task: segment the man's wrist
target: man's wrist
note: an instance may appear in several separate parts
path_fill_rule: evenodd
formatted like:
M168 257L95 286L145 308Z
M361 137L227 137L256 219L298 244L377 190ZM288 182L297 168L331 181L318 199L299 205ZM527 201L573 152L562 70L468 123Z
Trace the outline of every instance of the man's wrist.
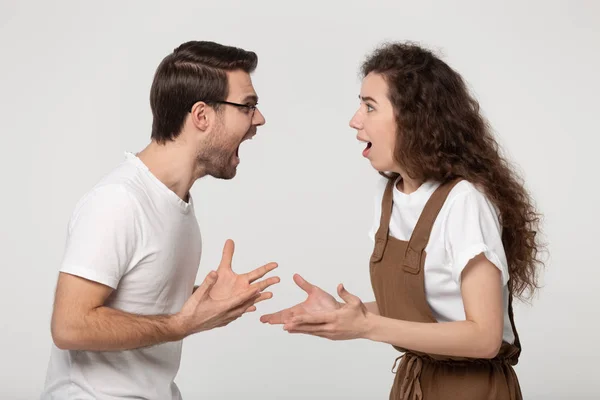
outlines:
M180 313L172 315L168 318L168 328L172 336L173 341L178 341L183 339L188 336L187 324L184 317Z

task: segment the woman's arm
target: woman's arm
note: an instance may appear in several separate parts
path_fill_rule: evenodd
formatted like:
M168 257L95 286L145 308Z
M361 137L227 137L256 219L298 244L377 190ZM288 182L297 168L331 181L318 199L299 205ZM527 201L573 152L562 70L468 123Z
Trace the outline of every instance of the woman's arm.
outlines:
M300 316L293 319L291 323L286 324L284 328L291 333L304 333L339 340L363 338L394 345L404 348L427 353L450 356L482 358L491 358L496 355L502 342L503 324L503 303L500 271L482 253L468 263L462 274L462 293L465 310L466 319L462 321L443 323L419 323L392 319L376 315L357 297L350 294L340 285L338 292L345 302L340 309L332 312Z
M481 358L493 358L497 353L502 342L503 324L503 303L500 271L481 254L468 264L463 274L461 290L465 309L466 320L462 321L441 323L417 323L391 319L372 315L368 317L367 328L364 337L372 340L392 344L400 347L433 354Z
M380 315L380 313L376 301L372 301L374 302L370 302L364 303L364 304L369 312L375 315Z

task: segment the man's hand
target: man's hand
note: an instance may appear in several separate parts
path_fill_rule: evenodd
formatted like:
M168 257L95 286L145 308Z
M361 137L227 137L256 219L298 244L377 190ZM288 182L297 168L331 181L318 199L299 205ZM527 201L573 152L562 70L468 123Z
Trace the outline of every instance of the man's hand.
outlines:
M264 323L275 324L284 324L290 322L295 317L307 314L338 310L342 305L335 298L320 288L311 284L305 280L299 275L295 273L294 278L295 283L303 290L307 293L307 297L305 301L287 309L271 314L263 315L260 320Z
M232 262L234 251L234 242L231 240L227 240L224 246L222 259L217 270L218 278L210 292L210 297L216 300L222 300L244 291L251 287L259 287L267 282L265 288L281 281L278 277L272 277L260 282L252 283L278 267L276 263L269 263L250 272L241 275L234 272L232 268ZM266 300L272 297L272 292L262 293L258 301Z
M232 240L227 240L224 247L222 259L216 272L211 271L200 286L194 288L193 293L184 305L180 313L176 314L176 322L183 337L202 331L224 326L237 319L246 312L256 311L256 303L273 297L271 292L264 292L265 289L280 281L279 277L273 277L259 281L258 280L277 267L277 263L270 263L248 273L239 275L232 270L232 261L234 250L234 244Z
M211 271L206 277L204 281L194 292L186 302L179 313L174 316L174 320L175 328L181 338L183 338L192 334L224 326L237 319L247 312L251 312L256 310L255 304L261 300L261 292L269 286L268 282L264 281L240 291L227 298L218 300L211 297L210 293L217 281L218 275L215 271Z

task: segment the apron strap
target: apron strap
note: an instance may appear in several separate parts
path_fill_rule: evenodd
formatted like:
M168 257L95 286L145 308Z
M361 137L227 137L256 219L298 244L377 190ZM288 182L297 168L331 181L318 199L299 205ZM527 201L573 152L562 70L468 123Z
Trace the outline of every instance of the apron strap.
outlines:
M393 188L395 183L395 179L389 179L383 197L382 202L380 222L379 227L375 236L375 243L374 250L371 257L371 262L378 262L382 259L385 248L387 244L389 232L389 224L391 217L393 205Z
M457 178L440 185L431 196L424 208L413 231L407 247L404 259L404 270L413 274L418 274L420 270L423 251L427 246L434 223L450 192L454 187L463 178Z
M514 345L517 349L516 353L513 357L517 360L520 355L521 351L521 345L519 336L516 327L514 320L513 307L512 283L513 281L509 280L508 285L509 290L508 309L509 318L515 338Z
M420 378L423 367L423 363L422 358L411 353L405 353L397 358L392 369L392 373L397 373L394 370L398 361L401 363L399 364L406 363L404 376L402 382L400 382L399 393L401 399L414 400L423 400L423 395Z

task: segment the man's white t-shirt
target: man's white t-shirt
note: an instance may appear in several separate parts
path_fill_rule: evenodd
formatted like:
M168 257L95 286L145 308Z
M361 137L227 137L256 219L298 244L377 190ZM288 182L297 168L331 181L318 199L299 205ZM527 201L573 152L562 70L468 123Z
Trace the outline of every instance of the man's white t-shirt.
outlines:
M471 259L481 253L500 270L502 278L504 307L504 326L503 339L509 343L513 343L515 339L508 313L508 290L507 283L509 277L506 256L501 238L502 232L497 210L487 197L470 182L463 180L452 189L434 223L426 251L424 269L426 298L435 318L440 322L460 321L465 320L465 314L460 285L462 271ZM439 182L427 181L414 192L406 194L398 190L395 184L393 191L393 207L389 227L389 234L399 240L408 241L427 202L436 189L440 186ZM388 180L383 176L376 187L374 221L369 235L373 242L380 223L382 199Z
M101 283L114 289L105 305L128 313L146 315L173 314L179 311L192 292L201 256L201 236L191 197L186 203L153 175L141 160L132 153L126 153L126 159L80 200L75 209L69 224L66 248L60 271ZM181 396L174 379L179 369L182 345L180 341L125 351L103 352L62 350L53 345L42 399L136 399L179 400Z

